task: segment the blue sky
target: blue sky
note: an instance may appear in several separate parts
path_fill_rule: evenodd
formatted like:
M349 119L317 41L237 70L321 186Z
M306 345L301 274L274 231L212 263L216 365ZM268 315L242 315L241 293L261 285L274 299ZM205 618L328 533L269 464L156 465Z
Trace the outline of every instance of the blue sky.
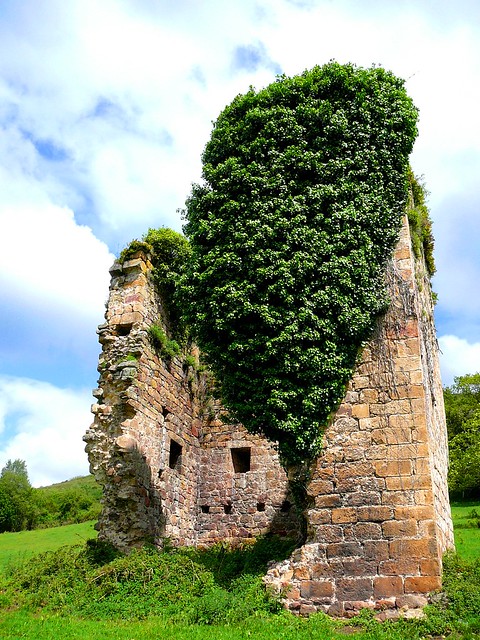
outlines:
M278 73L292 75L332 59L364 66L379 64L406 79L407 90L420 110L419 136L411 160L416 175L423 175L430 194L438 271L433 283L439 297L436 314L444 382L449 385L455 376L480 370L480 254L479 250L480 86L480 4L475 0L241 0L167 0L3 0L0 6L0 290L0 466L9 458L25 458L33 484L42 485L89 471L81 437L90 423L91 388L96 387L97 325L102 322L109 281L108 268L124 245L150 228L165 225L181 230L180 210L194 181L200 180L200 156L220 109L251 85L259 88L273 81Z

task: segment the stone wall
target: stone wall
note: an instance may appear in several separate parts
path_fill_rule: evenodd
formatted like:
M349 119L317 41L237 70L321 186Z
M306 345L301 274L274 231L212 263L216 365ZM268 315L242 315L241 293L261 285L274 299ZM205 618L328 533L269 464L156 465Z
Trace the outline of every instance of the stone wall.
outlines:
M442 552L453 545L446 477L448 463L445 421L430 286L422 261L413 259L407 221L387 274L393 304L364 349L344 399L325 434L323 451L313 466L307 490L310 507L306 510L307 540L288 560L272 568L265 579L276 589L286 589L286 603L292 610L307 613L321 609L342 616L365 606L385 609L385 616L404 608L424 605L426 594L440 585ZM169 359L160 356L149 341L148 328L156 322L169 334L168 319L151 280L149 256L139 253L126 262L114 264L105 324L98 329L102 350L99 365L99 389L95 390L94 421L85 438L92 472L103 487L103 507L98 534L124 550L149 540L160 546L165 537L176 545L209 544L220 539L239 540L271 532L298 537L300 529L298 514L274 446L262 438L247 433L241 425L228 425L222 419L222 409L208 393L208 378L195 367L185 365L185 356Z
M336 615L346 615L366 606L394 612L403 607L423 606L427 602L425 595L441 585L441 556L454 543L447 489L448 458L445 421L430 285L421 261L415 261L412 252L408 226L405 222L388 274L392 302L388 312L379 324L376 334L364 349L344 399L325 434L323 451L314 465L308 491L313 505L306 514L309 527L307 543L295 552L290 560L281 563L270 571L267 579L277 590L288 585L287 604L292 609L306 614L320 609Z
M103 508L99 523L99 536L126 550L148 540L159 546L166 537L175 545L207 544L222 539L234 540L254 537L269 532L298 535L297 513L288 490L287 478L273 446L264 439L250 434L240 425L227 425L221 419L222 410L209 394L207 377L195 367L186 365L184 356L165 359L153 348L147 329L156 324L169 331L166 314L151 279L151 264L147 255L139 253L122 264L116 261L111 270L112 278L105 322L98 330L102 351L99 363L99 388L93 392L98 401L92 408L95 418L85 437L91 470L103 488Z

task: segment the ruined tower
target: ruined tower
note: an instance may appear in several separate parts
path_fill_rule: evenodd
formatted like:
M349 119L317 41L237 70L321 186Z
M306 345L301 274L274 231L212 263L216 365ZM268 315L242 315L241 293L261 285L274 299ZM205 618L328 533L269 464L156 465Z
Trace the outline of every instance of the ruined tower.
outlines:
M392 302L386 315L379 320L375 334L362 351L345 396L325 434L323 451L314 463L308 488L307 539L289 558L271 569L265 579L274 587L285 589L287 607L305 614L322 609L338 616L367 606L394 610L426 604L425 595L440 586L442 552L454 545L447 489L447 440L430 283L422 260L414 258L406 218L396 250L386 273ZM92 472L103 487L103 508L99 524L100 536L125 550L149 540L160 545L165 537L176 545L198 545L220 540L239 540L269 533L299 536L299 517L274 445L248 432L240 425L224 424L221 407L210 396L207 377L192 355L169 356L152 346L148 328L155 324L168 333L163 303L152 282L150 257L141 251L122 262L114 263L105 323L98 328L101 346L99 388L95 390L94 422L85 437Z

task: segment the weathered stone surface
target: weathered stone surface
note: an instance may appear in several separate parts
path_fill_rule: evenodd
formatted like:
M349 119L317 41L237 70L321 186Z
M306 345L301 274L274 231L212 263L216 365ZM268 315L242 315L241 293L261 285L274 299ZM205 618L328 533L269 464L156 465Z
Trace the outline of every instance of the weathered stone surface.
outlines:
M352 615L363 607L377 608L385 618L425 605L425 594L440 587L442 551L454 545L446 480L448 461L443 401L429 283L421 263L413 259L407 223L387 273L392 305L364 350L338 411L324 434L324 450L312 466L308 489L309 507L306 511L307 541L287 560L272 566L265 579L276 592L284 594L286 607L304 615L318 610L337 615ZM105 324L98 329L102 352L99 361L99 387L95 391L94 422L85 437L92 472L105 489L98 534L124 550L150 539L159 546L166 537L175 545L204 545L220 540L251 539L270 532L299 537L299 515L274 446L258 436L251 435L240 425L224 424L222 406L210 395L208 376L185 364L184 357L163 359L150 344L148 328L159 323L169 335L168 318L152 283L150 257L140 252L124 264L114 264ZM198 358L197 348L190 354Z

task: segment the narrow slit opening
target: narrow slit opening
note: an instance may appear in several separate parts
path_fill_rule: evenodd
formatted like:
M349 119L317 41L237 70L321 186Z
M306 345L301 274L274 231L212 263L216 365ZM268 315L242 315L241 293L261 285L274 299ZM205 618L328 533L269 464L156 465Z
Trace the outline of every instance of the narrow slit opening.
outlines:
M280 512L281 510L281 513L288 513L290 510L292 505L291 505L290 501L286 500L281 504Z
M169 461L169 467L178 471L180 470L183 447L178 443L172 439L170 440Z

